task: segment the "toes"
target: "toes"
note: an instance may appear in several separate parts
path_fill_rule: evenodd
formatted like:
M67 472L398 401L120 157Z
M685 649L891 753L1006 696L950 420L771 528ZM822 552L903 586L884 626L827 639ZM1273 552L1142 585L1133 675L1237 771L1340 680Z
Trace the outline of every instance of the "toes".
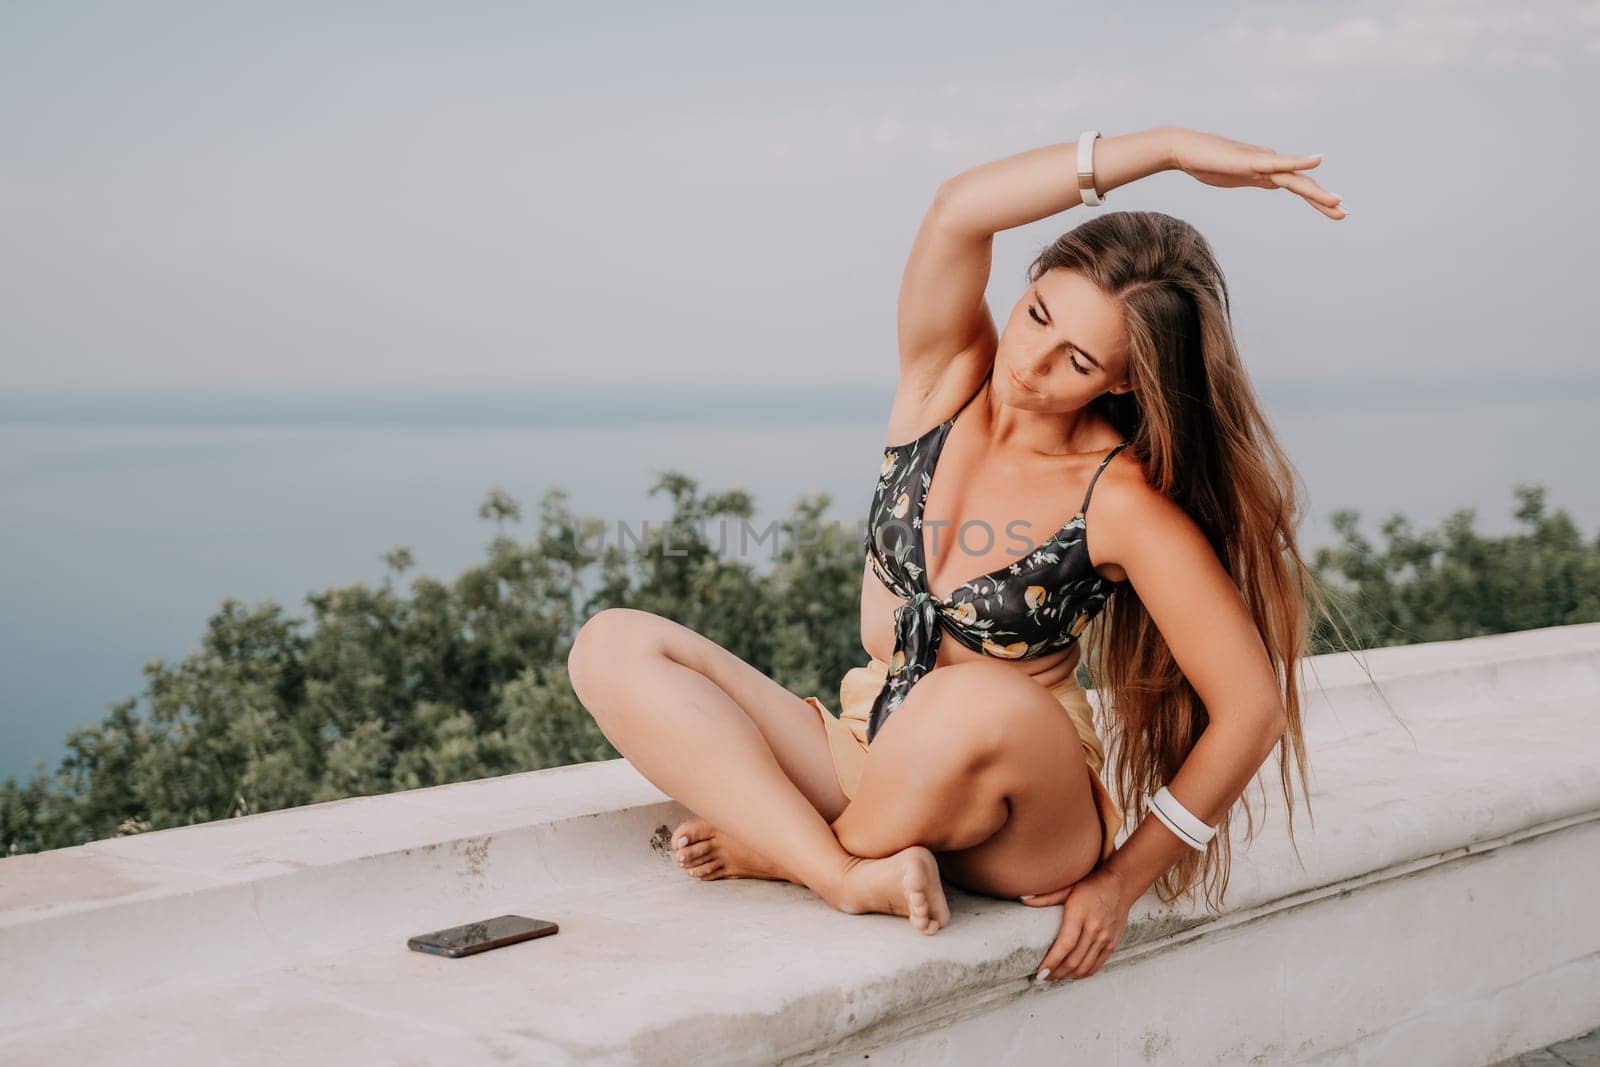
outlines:
M928 893L929 903L929 912L932 919L940 926L949 925L951 914L947 898L943 890L942 884L935 883Z
M714 859L713 860L694 866L688 867L688 873L693 876L699 878L705 878L721 870L721 865L720 860Z
M950 912L941 881L936 858L931 852L922 858L925 862L917 865L908 871L903 882L911 912L912 921L923 933L933 934L950 922Z
M907 900L910 920L915 928L926 935L936 933L944 925L948 918L948 911L943 906L942 893L937 886L930 891L920 879L914 879L915 884L907 886Z
M693 866L705 862L715 850L714 842L707 840L702 840L676 850L678 862L685 866Z
M676 861L680 867L688 867L704 862L715 849L715 828L705 820L698 817L692 817L683 821L672 832L671 840Z
M686 844L691 845L710 836L714 830L707 821L698 817L692 817L683 821L673 830L671 838L672 844L676 847L685 847L679 844L680 840L686 839Z

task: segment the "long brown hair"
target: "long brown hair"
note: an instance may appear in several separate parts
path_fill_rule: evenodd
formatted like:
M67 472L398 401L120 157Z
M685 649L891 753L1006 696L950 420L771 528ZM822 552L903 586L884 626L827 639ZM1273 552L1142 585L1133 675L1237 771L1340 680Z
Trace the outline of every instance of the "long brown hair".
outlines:
M1327 613L1295 540L1303 509L1304 487L1268 424L1241 361L1232 330L1227 285L1208 241L1189 223L1157 211L1104 212L1059 237L1027 268L1030 283L1057 267L1078 272L1123 306L1130 344L1128 393L1101 395L1092 406L1128 439L1151 484L1183 508L1204 533L1248 607L1273 664L1288 721L1278 760L1292 843L1294 807L1290 773L1291 749L1310 811L1299 685L1300 659L1306 653L1311 606ZM1148 796L1173 778L1210 720L1203 702L1183 674L1136 592L1125 584L1110 600L1089 634L1088 666L1108 710L1107 732L1115 739L1115 790L1123 810L1144 818ZM1228 883L1231 809L1204 854L1191 850L1153 884L1160 900L1170 904L1206 879L1206 903L1218 911ZM1246 798L1247 840L1256 823Z

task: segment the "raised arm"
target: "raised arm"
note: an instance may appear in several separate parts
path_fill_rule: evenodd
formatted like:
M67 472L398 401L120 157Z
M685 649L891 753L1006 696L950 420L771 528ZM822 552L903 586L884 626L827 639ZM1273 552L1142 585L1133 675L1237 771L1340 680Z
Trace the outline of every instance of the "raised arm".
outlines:
M1077 143L1075 138L984 163L948 179L939 187L915 238L903 274L897 308L900 385L890 427L910 433L920 411L945 403L958 404L976 389L992 365L997 332L984 298L991 267L993 234L1053 215L1082 202L1076 180ZM1171 148L1175 128L1166 126L1132 133L1102 136L1095 141L1093 161L1096 191L1101 193L1174 166Z

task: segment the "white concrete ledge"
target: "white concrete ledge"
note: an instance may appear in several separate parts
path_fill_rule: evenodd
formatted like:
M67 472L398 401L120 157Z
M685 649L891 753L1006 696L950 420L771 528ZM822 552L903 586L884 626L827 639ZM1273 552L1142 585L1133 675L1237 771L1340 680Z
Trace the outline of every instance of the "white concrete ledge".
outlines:
M1036 989L1026 979L1055 934L1059 913L952 891L953 923L932 939L915 934L902 918L838 914L802 887L763 881L696 882L672 865L666 832L686 813L620 760L299 808L0 860L0 1044L8 1063L339 1062L821 1062L870 1056L880 1064L1074 1057L1077 1063L1489 1063L1600 1024L1600 763L1600 624L1368 652L1386 707L1350 657L1319 657L1307 707L1315 830L1297 806L1298 861L1287 840L1273 759L1260 776L1269 817L1253 843L1237 843L1226 916L1139 902L1115 958L1091 980ZM560 934L458 961L408 951L406 936L505 911L557 920Z

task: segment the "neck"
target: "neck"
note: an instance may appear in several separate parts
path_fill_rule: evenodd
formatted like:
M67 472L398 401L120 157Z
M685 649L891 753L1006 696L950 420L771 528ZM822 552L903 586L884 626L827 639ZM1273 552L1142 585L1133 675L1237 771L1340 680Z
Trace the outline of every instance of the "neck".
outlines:
M995 397L992 382L980 407L985 413L987 450L997 456L1023 461L1102 450L1116 444L1103 442L1104 432L1087 406L1063 412L1046 412L1005 404Z

